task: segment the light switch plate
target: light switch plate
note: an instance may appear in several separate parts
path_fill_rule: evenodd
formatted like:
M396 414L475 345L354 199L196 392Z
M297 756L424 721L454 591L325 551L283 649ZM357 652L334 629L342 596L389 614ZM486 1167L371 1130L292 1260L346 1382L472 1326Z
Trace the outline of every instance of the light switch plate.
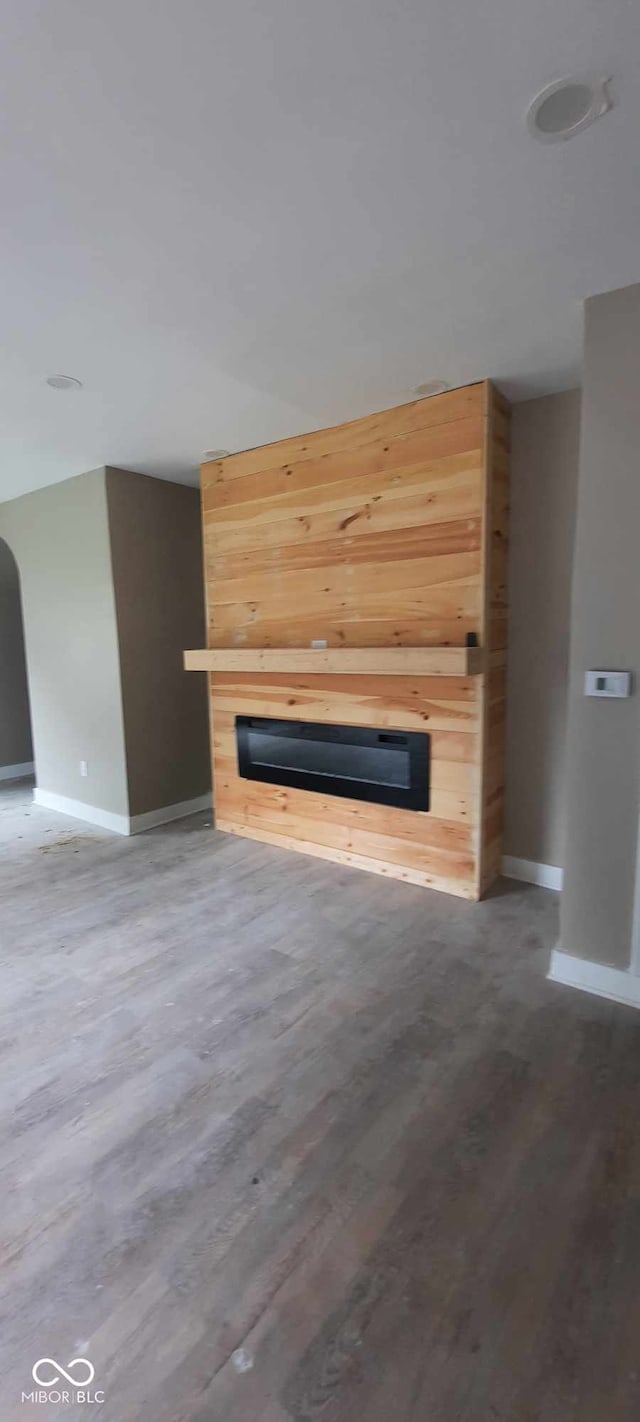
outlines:
M593 697L618 698L625 698L630 695L631 687L631 677L629 671L588 670L585 675L585 695Z

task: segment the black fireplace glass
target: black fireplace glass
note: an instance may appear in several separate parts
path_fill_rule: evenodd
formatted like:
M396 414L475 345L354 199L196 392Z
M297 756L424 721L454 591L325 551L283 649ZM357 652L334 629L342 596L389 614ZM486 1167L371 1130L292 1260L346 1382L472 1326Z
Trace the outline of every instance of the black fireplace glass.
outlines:
M238 716L235 723L240 777L321 793L423 811L429 809L429 735L424 733L257 717Z

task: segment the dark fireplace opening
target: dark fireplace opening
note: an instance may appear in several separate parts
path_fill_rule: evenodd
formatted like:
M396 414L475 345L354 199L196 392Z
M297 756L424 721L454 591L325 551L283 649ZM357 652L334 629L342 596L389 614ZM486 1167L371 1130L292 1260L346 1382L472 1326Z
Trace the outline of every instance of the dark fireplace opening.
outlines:
M424 811L429 809L429 764L430 736L423 733L256 717L237 716L236 723L239 775L244 778L337 796Z

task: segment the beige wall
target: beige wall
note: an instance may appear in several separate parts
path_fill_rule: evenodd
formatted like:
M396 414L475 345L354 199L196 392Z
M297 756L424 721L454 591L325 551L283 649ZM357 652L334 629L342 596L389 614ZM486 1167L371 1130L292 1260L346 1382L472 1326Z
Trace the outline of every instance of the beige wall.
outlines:
M112 581L105 470L97 470L0 505L0 533L16 556L21 582L37 782L39 788L122 816L129 813L115 605ZM80 761L87 761L88 777L80 777Z
M19 578L16 563L6 542L0 539L0 769L31 762L33 758Z
M561 914L561 947L565 952L625 968L630 958L640 791L640 290L639 284L587 301L586 311L581 453L572 599L571 670L567 752L567 825L564 890ZM583 697L584 672L590 668L629 669L634 675L634 693L629 700L602 700Z
M206 642L202 564L200 499L198 490L118 469L107 469L107 492L121 668L130 810L135 815L196 798L211 789L206 678L184 673L183 650Z
M555 866L563 865L565 808L565 741L568 682L571 582L579 450L580 392L576 390L516 404L512 411L512 444L509 594L510 613L507 715L507 765L504 852L508 855Z
M198 797L211 788L205 678L187 676L182 667L183 648L205 644L199 491L120 470L103 468L0 505L0 533L15 556L21 578L38 789L120 816L133 816ZM87 762L88 776L80 776L80 761Z

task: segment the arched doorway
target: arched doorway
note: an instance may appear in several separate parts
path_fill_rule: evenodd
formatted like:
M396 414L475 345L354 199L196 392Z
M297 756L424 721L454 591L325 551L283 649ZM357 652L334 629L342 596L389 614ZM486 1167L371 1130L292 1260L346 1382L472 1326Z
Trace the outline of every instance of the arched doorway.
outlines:
M17 780L33 774L33 748L19 572L15 559L7 543L0 536L0 791Z

